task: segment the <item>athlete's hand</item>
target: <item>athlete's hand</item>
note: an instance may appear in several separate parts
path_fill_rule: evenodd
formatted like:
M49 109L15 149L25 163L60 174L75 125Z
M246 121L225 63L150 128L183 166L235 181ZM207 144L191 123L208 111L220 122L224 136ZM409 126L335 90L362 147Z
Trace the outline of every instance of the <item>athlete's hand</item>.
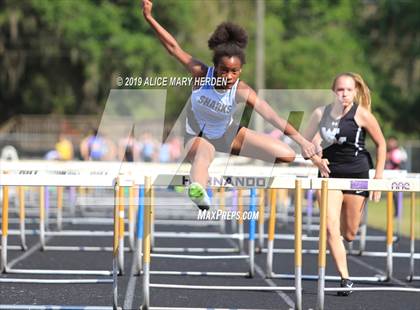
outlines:
M142 0L142 6L143 14L145 18L151 17L152 8L153 4L152 5L152 0Z
M314 144L307 141L306 141L300 145L302 153L302 155L304 158L305 159L310 159L318 153L318 149L317 148Z
M381 197L381 192L379 191L370 191L369 196L369 200L376 202L379 202ZM382 174L378 175L375 174L374 179L382 179Z
M381 197L381 192L379 191L370 191L369 196L369 200L376 202L379 202Z
M311 160L315 166L317 166L320 172L322 178L323 177L329 177L330 171L329 166L328 168L329 163L328 159L324 159L320 157L317 155L316 155L312 157Z

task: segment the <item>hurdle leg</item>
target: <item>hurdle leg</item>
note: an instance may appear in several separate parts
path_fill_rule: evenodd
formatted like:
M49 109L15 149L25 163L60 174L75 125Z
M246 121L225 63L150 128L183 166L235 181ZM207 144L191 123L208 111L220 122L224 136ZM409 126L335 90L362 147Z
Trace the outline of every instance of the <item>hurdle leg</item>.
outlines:
M244 249L244 234L243 215L243 190L239 188L237 192L238 196L238 214L239 212L238 226L239 240L238 238L239 247L239 251L242 253Z
M134 251L135 249L135 233L134 212L134 208L135 204L134 201L135 193L135 189L133 186L129 187L129 204L128 215L129 235L129 243L130 251Z
M151 187L150 190L150 203L151 209L150 234L150 241L151 251L155 245L155 240L154 236L155 232L155 215L154 211L155 197L155 193L153 187Z
M238 202L237 199L237 190L235 187L232 191L231 209L231 211L237 211ZM230 220L231 231L233 232L237 232L238 230L238 226L237 221L233 220L231 222Z
M124 188L121 186L119 186L118 191L118 204L119 210L118 214L119 224L119 239L118 256L118 260L119 270L121 275L124 274L124 225L125 227L124 218L124 206L125 208L124 199Z
M45 188L44 186L40 186L39 191L39 207L40 205L39 213L39 224L40 238L41 250L44 251L45 249L45 221Z
M313 207L313 190L309 189L308 189L306 193L307 193L307 207L306 212L307 210L306 217L306 221L307 227L306 231L308 236L310 236L312 233L312 225Z
M327 180L323 180L321 190L320 215L319 245L318 266L318 284L317 305L317 309L322 310L324 309L325 285L325 278L326 256L327 228L327 212L328 204L327 206L328 192L328 185Z
M150 237L151 229L151 219L152 215L151 200L152 193L151 188L151 177L145 177L145 197L144 220L144 236L143 251L144 255L143 260L143 302L142 309L148 310L150 306L150 263L151 255L150 257L151 243L151 235Z
M397 197L397 230L396 228L397 233L396 234L399 239L401 237L401 233L403 214L403 192L398 192L396 193L395 193Z
M72 187L69 188L70 204L70 213L73 218L75 216L77 200L76 188L72 186Z
M256 188L251 188L250 193L251 199L249 211L250 210L251 217L249 220L249 250L248 248L249 254L249 275L250 277L254 277L255 271L255 261L254 263L255 255L255 224L256 226L254 215L256 211Z
M225 209L225 197L226 199L225 192L225 188L223 187L220 188L219 197L219 202L218 204L221 211L222 209L222 213ZM225 221L222 216L219 221L220 227L219 225L219 230L221 233L225 233L226 229L225 225ZM208 190L208 192L211 192L211 190Z
M269 190L270 196L270 214L269 223L268 240L267 245L268 249L267 252L266 273L266 277L271 278L273 274L273 257L274 239L275 235L276 213L276 191L275 189L271 189Z
M9 190L8 186L3 186L2 190L3 192L2 216L2 239L1 260L1 272L6 272L7 260L7 251L8 223L8 219L9 197Z
M265 218L264 209L264 195L265 191L266 190L262 189L258 192L260 192L259 204L259 208L258 227L258 247L257 252L262 254L262 250L264 246L264 216Z
M296 305L296 310L302 310L302 189L301 180L296 180L295 185L295 231L295 283Z
M19 205L19 220L20 232L21 246L22 250L26 250L27 248L26 242L25 225L25 193L23 185L18 187Z
M393 206L393 193L391 192L387 192L387 262L386 279L387 281L391 280L393 272L393 259L392 255L393 251L393 221L394 217Z
M113 267L112 271L113 279L113 308L114 310L118 308L118 271L119 273L118 259L119 237L119 186L117 182L114 189L114 228L113 251Z
M143 219L144 209L144 187L140 185L138 192L138 199L137 220L137 235L136 254L136 258L137 270L138 274L141 274L142 270L143 244L143 225L144 217Z
M60 232L62 229L62 217L63 199L63 187L59 186L58 188L57 186L57 228Z
M44 224L45 230L49 231L49 223L50 205L50 199L49 186L45 186L45 205L44 210L45 208L44 219Z
M415 245L415 210L415 192L411 192L410 207L410 264L409 275L407 278L408 281L413 281L414 277L414 265L415 259L414 261Z

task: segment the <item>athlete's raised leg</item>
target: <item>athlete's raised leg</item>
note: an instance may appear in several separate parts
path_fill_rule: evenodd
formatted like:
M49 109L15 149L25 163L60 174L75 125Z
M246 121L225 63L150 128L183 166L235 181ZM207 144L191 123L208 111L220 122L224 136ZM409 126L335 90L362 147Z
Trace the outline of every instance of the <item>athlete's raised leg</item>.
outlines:
M231 153L237 155L245 156L270 162L292 162L295 158L295 153L289 145L264 134L258 133L248 128L242 127L233 141L231 147Z

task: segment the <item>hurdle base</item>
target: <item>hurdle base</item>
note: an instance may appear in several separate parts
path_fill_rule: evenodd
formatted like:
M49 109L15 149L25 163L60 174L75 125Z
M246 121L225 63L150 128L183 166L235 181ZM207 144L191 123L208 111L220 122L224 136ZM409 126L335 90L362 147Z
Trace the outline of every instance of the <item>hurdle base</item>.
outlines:
M354 282L384 282L388 281L387 277L384 275L374 275L376 276L368 277L349 277L350 280ZM281 279L287 279L291 280L296 278L294 274L281 274L271 273L270 278ZM302 280L309 280L316 281L320 280L318 275L303 275L301 276ZM333 282L337 282L341 281L341 277L337 276L325 276L325 281Z

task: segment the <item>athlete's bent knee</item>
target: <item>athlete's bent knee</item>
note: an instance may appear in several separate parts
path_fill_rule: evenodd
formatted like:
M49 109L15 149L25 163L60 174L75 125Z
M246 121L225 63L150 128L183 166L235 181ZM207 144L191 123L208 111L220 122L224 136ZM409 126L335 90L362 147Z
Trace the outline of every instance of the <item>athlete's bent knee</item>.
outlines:
M357 233L350 232L346 232L343 236L344 240L348 242L351 242L355 240L356 234Z
M289 152L289 153L281 157L276 157L275 162L276 163L290 163L294 161L296 157L296 154L293 152Z

